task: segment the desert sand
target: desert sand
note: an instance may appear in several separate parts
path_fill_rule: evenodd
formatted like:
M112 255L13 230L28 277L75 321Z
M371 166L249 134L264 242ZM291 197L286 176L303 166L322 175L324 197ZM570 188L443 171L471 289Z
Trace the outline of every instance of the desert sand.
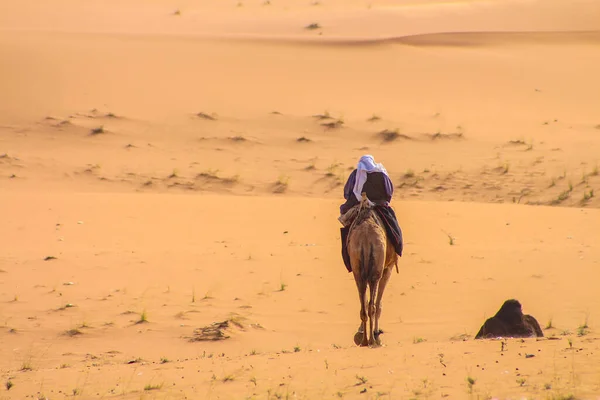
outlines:
M0 358L0 399L413 399L600 399L600 228L600 2L590 1L529 0L401 1L192 1L186 0L58 1L8 0L0 5ZM360 321L355 283L342 264L338 216L345 181L363 153L385 164L395 186L393 205L404 233L405 251L383 297L382 347L358 348L352 340ZM518 299L543 328L545 338L473 340L482 323L509 298ZM222 340L197 341L201 328L225 321Z

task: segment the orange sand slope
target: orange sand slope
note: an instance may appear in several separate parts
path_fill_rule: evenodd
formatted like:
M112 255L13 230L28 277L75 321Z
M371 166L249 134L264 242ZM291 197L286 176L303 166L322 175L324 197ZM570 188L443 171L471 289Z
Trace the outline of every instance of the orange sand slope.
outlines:
M600 3L592 1L319 1L311 2L126 0L118 2L61 0L46 2L23 0L0 5L0 243L1 398L241 399L420 398L600 398L598 261L600 167ZM357 348L351 339L360 321L355 284L341 263L338 212L344 182L360 156L367 152L385 164L395 185L394 203L406 241L399 274L394 273L383 300L383 348ZM509 298L518 298L544 329L545 339L473 340L478 328ZM224 340L196 342L203 326Z
M598 319L596 282L599 252L596 247L600 214L594 210L531 208L521 206L402 202L400 215L409 248L398 276L394 273L386 296L382 321L386 346L379 350L356 349L350 340L359 321L354 282L339 263L334 201L294 198L116 194L42 195L17 194L2 196L2 209L12 210L2 241L10 251L3 258L3 369L14 378L14 396L80 388L86 397L118 395L136 399L147 385L164 384L161 396L178 398L239 397L254 394L263 399L267 393L295 393L302 398L332 397L337 391L352 397L364 389L355 376L368 378L367 393L388 392L392 398L405 398L417 392L465 397L467 375L477 379L476 393L502 395L543 391L544 385L551 384L555 391L572 390L588 395L598 390L598 342L592 323ZM508 349L501 355L499 342L467 340L507 297L517 297L543 326L550 320L555 328L544 331L559 340L509 340ZM234 331L232 340L213 343L188 343L195 328L232 317L242 321L246 331ZM587 319L592 333L577 337L577 329ZM443 230L455 237L455 244L450 247ZM149 323L136 324L145 312ZM288 207L304 211L290 215ZM33 371L18 371L30 363ZM525 352L537 356L525 360Z

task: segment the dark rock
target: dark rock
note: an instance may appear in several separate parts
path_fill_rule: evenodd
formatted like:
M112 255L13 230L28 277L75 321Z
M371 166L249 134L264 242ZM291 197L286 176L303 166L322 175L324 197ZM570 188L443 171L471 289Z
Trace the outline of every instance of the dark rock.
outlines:
M521 305L519 301L514 299L506 300L496 315L486 320L474 339L505 337L521 337L543 337L543 333L539 324L533 316L523 314Z

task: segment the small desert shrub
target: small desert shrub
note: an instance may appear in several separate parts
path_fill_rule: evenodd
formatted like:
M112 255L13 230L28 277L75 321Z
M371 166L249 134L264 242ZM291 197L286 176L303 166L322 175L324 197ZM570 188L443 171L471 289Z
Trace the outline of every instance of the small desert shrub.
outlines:
M77 336L83 334L80 329L74 328L72 329L70 329L65 332L65 335L72 337Z
M161 389L163 385L161 384L147 384L144 388L145 391L157 390Z
M280 176L276 182L275 182L273 191L276 193L283 193L288 189L289 185L289 177L287 176L282 176L284 175Z
M138 324L147 323L148 321L147 317L147 313L145 309L140 315L140 319L135 323Z
M474 386L477 380L469 376L465 379L467 380L467 385L470 393L471 392L472 392Z
M91 129L90 134L92 135L96 135L105 133L105 131L104 126L101 126Z

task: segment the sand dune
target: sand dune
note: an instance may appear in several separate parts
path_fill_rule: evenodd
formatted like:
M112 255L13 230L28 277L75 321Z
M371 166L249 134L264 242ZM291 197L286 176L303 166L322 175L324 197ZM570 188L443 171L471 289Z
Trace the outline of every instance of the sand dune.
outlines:
M25 0L0 5L0 236L1 398L317 399L322 398L514 398L597 399L600 392L598 305L600 150L599 4L592 1L331 1L309 2L127 0L116 2L61 0L47 3ZM384 296L382 323L384 346L376 349L356 348L352 339L360 319L355 284L341 261L338 212L344 182L361 155L368 153L386 165L395 187L393 203L406 239L405 252ZM473 340L482 323L508 298L517 298L544 328L544 339Z

